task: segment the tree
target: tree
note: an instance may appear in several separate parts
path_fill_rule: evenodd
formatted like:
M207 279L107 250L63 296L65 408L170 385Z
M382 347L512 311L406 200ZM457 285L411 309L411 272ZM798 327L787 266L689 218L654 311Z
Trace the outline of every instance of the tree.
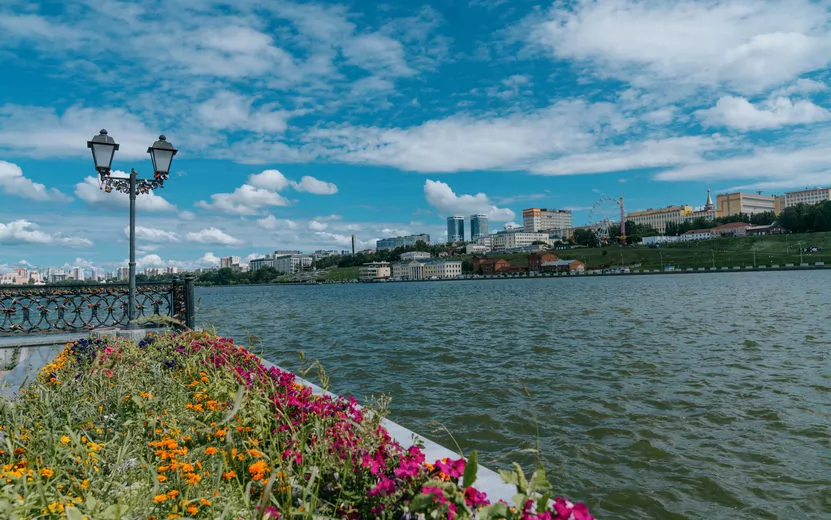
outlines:
M772 210L767 212L757 213L750 216L750 223L754 225L769 225L773 223L776 219L776 215Z
M596 247L598 241L596 235L593 230L583 229L578 229L574 231L574 241L579 245L583 245L589 247Z

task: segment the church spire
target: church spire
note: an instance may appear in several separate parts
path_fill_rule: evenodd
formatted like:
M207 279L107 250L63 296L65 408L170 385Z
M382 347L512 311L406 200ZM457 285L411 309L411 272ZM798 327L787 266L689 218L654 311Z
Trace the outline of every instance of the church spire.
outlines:
M704 209L709 211L715 209L711 196L711 191L708 187L707 193L708 193L707 197L707 201Z

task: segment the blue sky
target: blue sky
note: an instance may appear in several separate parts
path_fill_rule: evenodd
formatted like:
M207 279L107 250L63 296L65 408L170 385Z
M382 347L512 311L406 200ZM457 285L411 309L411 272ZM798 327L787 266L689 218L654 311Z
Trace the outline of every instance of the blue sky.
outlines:
M824 2L744 0L708 1L621 0L544 2L493 0L294 2L245 0L223 3L207 0L38 2L5 0L0 7L0 270L21 265L116 267L127 258L127 197L99 191L86 142L103 127L121 144L113 169L151 174L146 148L163 132L179 150L166 188L138 200L139 265L211 266L219 256L247 256L279 249L346 249L353 232L365 248L382 237L423 231L441 240L448 214L488 213L495 228L520 218L525 206L573 208L577 225L586 222L590 205L604 195L625 195L628 210L677 204L703 205L708 187L716 193L740 188L771 193L831 183L829 67L831 60L831 12Z

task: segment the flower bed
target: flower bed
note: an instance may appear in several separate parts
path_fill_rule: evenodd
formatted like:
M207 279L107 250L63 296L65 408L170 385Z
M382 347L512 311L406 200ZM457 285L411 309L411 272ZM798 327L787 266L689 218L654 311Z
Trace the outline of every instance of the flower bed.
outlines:
M502 473L505 480L518 488L515 504L491 503L475 486L476 458L427 462L419 446L404 447L392 440L380 423L383 414L360 408L353 399L313 395L310 388L297 383L293 374L273 368L266 370L257 357L225 338L194 331L148 338L137 343L122 339L84 340L69 344L12 403L0 398L0 518L38 517L79 519L149 518L396 518L480 518L592 520L585 506L552 497L542 469L527 480L520 469Z

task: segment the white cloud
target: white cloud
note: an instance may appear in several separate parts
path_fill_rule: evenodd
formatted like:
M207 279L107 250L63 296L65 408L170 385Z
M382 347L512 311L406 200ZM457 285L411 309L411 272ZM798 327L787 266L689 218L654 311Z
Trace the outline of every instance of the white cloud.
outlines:
M276 133L283 133L287 127L287 119L290 115L289 111L271 110L269 106L259 110L251 108L255 99L227 91L217 93L210 99L199 105L197 112L201 120L210 127L225 130L248 130L253 132Z
M136 226L135 232L137 239L151 242L178 242L179 238L175 233L159 229L139 226ZM125 236L129 237L129 227L125 227L124 232Z
M543 175L562 175L600 173L681 165L701 162L703 153L725 146L730 142L726 139L701 136L690 136L659 140L653 140L607 148L603 151L584 154L575 154L554 160L537 163L530 168L531 172Z
M25 198L42 201L55 201L59 202L71 200L71 198L54 188L49 190L42 184L34 182L30 179L24 176L21 168L15 164L0 160L0 188L6 193L10 195L16 195Z
M165 263L159 255L155 254L150 254L143 256L136 259L136 265L138 269L142 269L146 267L160 267L165 265ZM126 259L124 263L127 263Z
M302 176L300 183L294 182L292 184L297 191L306 192L319 195L331 195L338 192L337 186L333 183L322 181L310 176Z
M115 153L114 164L120 159L148 159L147 149L157 138L159 134L149 131L141 119L126 110L118 108L92 109L77 105L69 107L60 115L52 108L6 104L0 108L0 150L11 150L17 153L40 157L69 156L88 156L90 169L93 168L91 152L86 148L86 143L102 128L106 128L120 146L119 150Z
M183 220L194 220L196 217L195 213L185 210L186 211L181 211L179 214L179 218Z
M98 177L86 176L83 182L77 183L74 194L88 205L94 207L124 208L129 207L129 195L114 190L108 194L100 187ZM138 195L136 199L136 208L141 211L156 212L171 212L177 210L176 206L170 203L166 199L152 192ZM127 176L123 171L113 171L112 175Z
M202 265L213 266L220 264L220 258L215 255L211 252L207 252L196 262Z
M265 170L258 174L251 174L248 179L248 184L257 187L274 191L280 191L290 185L290 181L281 172L275 169Z
M807 124L831 120L831 112L806 100L792 101L788 98L782 97L771 99L762 104L762 108L758 108L742 97L726 96L720 98L714 107L696 113L705 126L726 126L744 131L751 130L775 128L788 125Z
M326 230L328 226L326 223L313 220L308 223L308 227L310 230L317 231L321 231Z
M400 42L378 33L360 35L345 41L342 48L343 54L349 63L358 67L384 75L401 76L410 76L416 72L407 65L403 46Z
M564 101L542 110L524 114L520 113L502 116L473 117L464 113L404 129L347 126L309 131L308 137L319 140L320 145L325 147L318 152L340 161L391 166L411 171L430 172L452 172L470 170L521 167L530 160L544 158L560 153L589 148L596 142L598 135L607 132L616 133L625 129L629 123L620 116L612 105L603 103L587 104L581 101Z
M800 78L792 84L782 88L778 89L771 94L771 97L786 97L798 94L807 94L826 91L829 87L824 83L805 78Z
M188 232L185 237L187 241L206 244L233 245L243 244L243 241L229 235L217 228L211 227L195 232Z
M709 2L656 0L648 1L622 0L581 0L575 5L556 3L544 22L537 24L530 33L530 41L547 49L559 58L592 61L600 75L610 75L638 84L656 84L663 81L709 85L727 84L742 92L756 92L789 81L806 72L823 68L831 60L829 32L831 15L823 4L804 0L783 1L779 0L718 0Z
M831 175L831 147L825 144L794 150L786 150L772 147L756 149L750 154L684 166L655 174L654 179L665 181L722 181L730 179L742 179L744 189L776 189L789 187L796 188L817 185L827 185Z
M60 233L51 234L40 230L38 225L27 220L22 219L12 221L7 224L0 222L0 243L9 245L24 244L56 244L71 247L91 247L94 243L90 240L82 237L64 236Z
M289 200L275 192L264 188L258 188L248 184L244 184L232 193L220 193L211 195L212 202L201 201L197 202L197 206L227 213L243 215L254 215L262 208L276 206L286 206L290 204Z
M274 230L282 229L293 230L298 228L298 224L292 220L286 219L279 219L270 214L265 217L257 220L257 225L265 229Z
M325 231L318 231L313 234L319 239L319 243L331 246L338 246L346 249L351 248L352 238L351 240L351 235L338 234ZM378 238L373 238L366 240L357 240L358 249L370 248L374 249Z
M475 195L466 195L457 196L449 186L442 182L427 179L425 183L424 190L427 202L446 216L458 215L466 217L471 214L481 213L486 214L491 221L508 221L517 217L511 209L495 207L484 193L479 193Z

